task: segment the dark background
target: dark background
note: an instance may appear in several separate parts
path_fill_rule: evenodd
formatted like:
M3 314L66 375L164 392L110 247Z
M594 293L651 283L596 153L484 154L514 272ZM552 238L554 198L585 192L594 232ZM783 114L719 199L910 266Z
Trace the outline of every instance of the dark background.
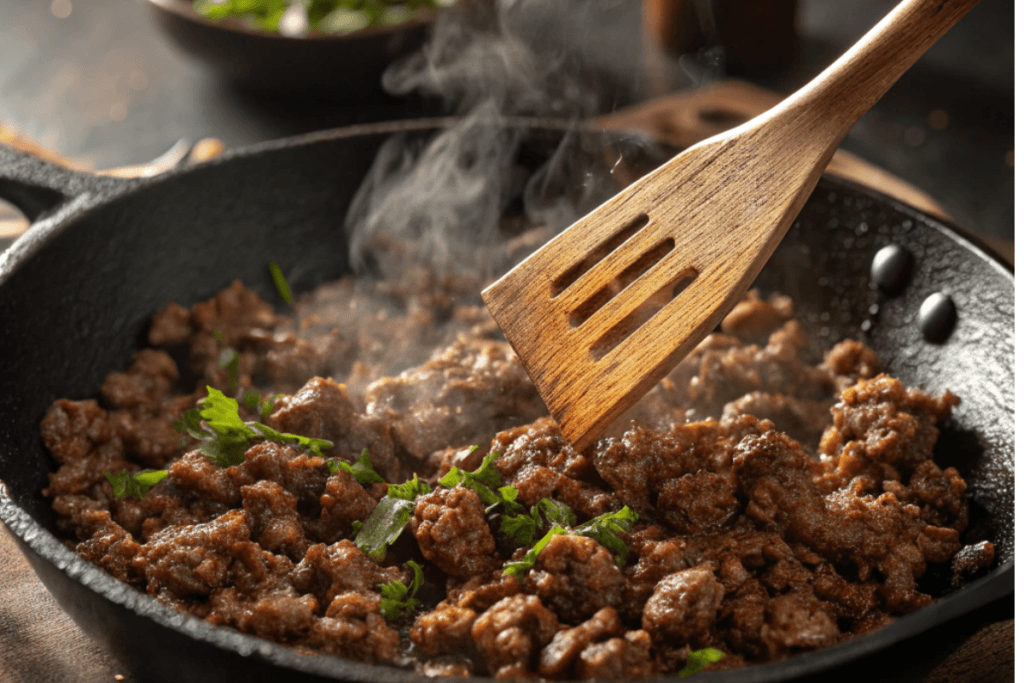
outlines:
M100 168L145 162L161 154L179 139L221 138L229 148L303 132L366 121L404 118L424 111L420 103L373 97L349 104L250 95L227 86L169 42L153 22L143 0L0 0L0 122L75 160ZM957 222L984 235L1011 241L1013 237L1013 105L1014 83L1013 0L984 0L923 57L849 135L844 147L935 196ZM848 47L896 4L894 0L803 0L798 3L797 57L792 67L741 74L749 80L787 93L802 85ZM627 43L639 35L640 0L596 1L612 24L585 30L569 21L563 35L577 41L605 41L610 30ZM600 53L614 55L615 46Z

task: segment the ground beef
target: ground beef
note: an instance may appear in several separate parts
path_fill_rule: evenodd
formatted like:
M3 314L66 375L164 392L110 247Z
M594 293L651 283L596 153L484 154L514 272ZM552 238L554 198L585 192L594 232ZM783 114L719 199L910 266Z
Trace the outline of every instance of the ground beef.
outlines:
M534 566L529 572L524 583L526 590L538 596L555 611L563 622L577 625L604 607L617 607L621 604L625 578L610 552L594 539L575 535L559 535L554 537L540 553Z
M659 582L644 607L642 623L647 632L656 635L659 640L672 640L699 643L706 638L712 626L716 622L725 591L710 568L703 566L678 572L666 577Z
M712 669L776 661L869 632L935 599L917 584L931 564L961 585L993 563L991 543L960 544L968 513L965 482L954 469L939 467L932 458L939 427L958 403L953 395L931 396L880 373L878 357L860 342L845 340L823 354L816 352L786 297L748 294L707 339L588 450L579 453L565 441L512 352L477 299L478 283L411 270L396 281L373 283L345 280L310 295L287 320L239 282L190 310L172 303L153 318L148 348L135 353L125 371L108 374L97 399L54 401L39 428L57 467L47 487L59 529L79 554L117 578L199 618L311 652L410 668L427 675L562 679L674 677L694 649L713 646L725 655ZM261 420L280 432L333 441L320 456L293 440L252 439L240 465L217 466L173 422L207 395L207 384L239 399L254 388L268 410L239 409L243 420ZM575 533L555 534L540 551L527 552L552 524L538 511L531 541L513 541L501 527L545 498L569 506L578 524L628 506L640 517L613 552L596 540ZM415 475L431 489L407 503L390 497L385 506L408 513L395 544L371 558L357 544L360 530L392 489ZM141 498L116 498L106 473L166 468L167 477ZM424 569L425 582L414 600L390 619L384 616L382 587L412 583L411 559ZM364 451L387 484L356 477L337 462L356 463ZM469 473L487 464L490 472L451 489L437 484L454 466ZM501 486L515 487L514 501L494 502ZM504 572L509 562L523 562L519 577Z
M461 485L453 489L437 488L433 492L418 499L414 512L412 524L419 547L424 557L447 574L459 578L467 578L477 575L489 573L500 566L502 560L496 553L496 545L486 520L483 505L475 492Z
M543 605L542 601L533 595L517 595L500 600L477 619L472 628L471 634L474 642L485 659L490 673L500 678L524 677L534 669L539 652L552 640L558 628L558 617Z

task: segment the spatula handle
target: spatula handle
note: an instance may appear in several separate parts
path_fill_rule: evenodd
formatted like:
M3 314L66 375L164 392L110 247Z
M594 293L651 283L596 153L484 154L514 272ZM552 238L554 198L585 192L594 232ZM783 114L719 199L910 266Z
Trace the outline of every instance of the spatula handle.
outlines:
M808 134L815 134L817 127L825 135L837 137L834 141L836 146L849 130L891 87L906 70L980 0L904 0L868 33L825 71L781 105L799 116L801 122L809 127Z

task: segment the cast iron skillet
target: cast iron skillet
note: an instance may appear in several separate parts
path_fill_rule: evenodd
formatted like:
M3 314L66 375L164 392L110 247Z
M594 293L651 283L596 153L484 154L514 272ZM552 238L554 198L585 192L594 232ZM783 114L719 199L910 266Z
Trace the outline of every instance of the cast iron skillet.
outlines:
M438 121L419 122L350 128L260 145L154 179L129 181L76 174L0 146L0 196L22 208L36 223L0 260L0 481L0 515L46 587L88 634L106 643L139 680L423 681L412 672L349 662L327 656L309 656L167 609L79 558L56 537L48 501L40 493L54 464L43 448L37 425L55 398L96 396L106 372L123 368L144 338L150 316L172 300L189 306L239 278L270 301L277 300L265 266L270 258L279 262L298 292L346 273L341 218L383 140L399 129L426 136ZM881 661L909 657L905 640L1013 592L1013 277L1008 268L953 227L846 182L825 177L757 284L792 295L825 345L847 336L867 340L879 353L886 371L933 392L949 387L964 399L944 433L936 456L941 466L956 465L971 485L972 519L966 541L993 540L998 550L993 569L964 588L951 591L941 568L925 578L944 598L864 638L777 664L709 674L714 681L774 681L821 673L842 665L844 674L877 677ZM648 169L666 158L664 151L614 133L581 133L576 150L596 162L621 160ZM916 322L920 305L934 292L949 294L956 307L955 324L945 341L926 342ZM872 258L880 248L895 244L912 256L902 280L885 292L869 282ZM529 166L555 146L565 130L532 123L519 160Z

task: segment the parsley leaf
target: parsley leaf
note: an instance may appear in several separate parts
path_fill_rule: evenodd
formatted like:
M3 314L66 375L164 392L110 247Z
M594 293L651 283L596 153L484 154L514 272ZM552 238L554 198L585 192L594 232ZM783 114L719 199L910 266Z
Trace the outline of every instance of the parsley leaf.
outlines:
M467 472L457 467L453 467L445 476L438 480L438 484L447 488L454 488L461 484L477 493L488 513L501 504L507 512L518 512L523 506L514 501L518 492L514 495L508 490L515 487L502 487L496 491L501 483L501 474L495 464L499 453L491 453L485 457L479 468L472 472Z
M182 446L186 444L185 437L185 433L200 441L208 435L203 432L201 414L197 408L191 408L184 413L181 418L173 423L173 428L181 434Z
M380 585L382 597L380 604L380 613L387 619L391 620L410 614L420 602L414 597L424 582L423 571L415 561L410 560L405 564L411 567L414 573L414 577L411 584L407 586L396 580L389 583Z
M372 559L379 561L384 558L388 546L396 540L412 517L415 502L398 498L386 497L380 501L375 509L360 527L354 541L357 547Z
M525 581L525 572L532 567L533 567L540 553L548 544L555 535L563 535L567 533L565 529L556 525L551 528L519 561L511 561L505 564L504 574L514 576L521 581Z
M572 527L576 522L576 517L573 511L568 505L546 498L541 498L536 505L543 512L546 519L551 523L560 525L564 527Z
M244 462L244 456L249 440L256 435L238 414L238 402L234 399L226 396L216 388L207 386L208 396L202 403L202 409L198 412L212 433L207 433L199 447L200 452L217 465L226 466L238 465Z
M429 484L418 480L418 476L414 473L413 478L400 485L389 484L387 496L414 502L418 496L427 494L432 490Z
M288 305L292 305L293 301L291 290L287 282L279 265L275 262L269 262L268 267L274 284L280 296Z
M264 438L278 443L285 444L294 441L300 446L307 449L316 456L323 457L322 448L332 448L334 444L328 440L316 438L306 437L299 435L278 432L270 427L258 422L255 422L250 425L262 434Z
M711 647L690 652L687 658L685 667L679 673L679 678L686 678L699 672L707 665L721 660L726 654L721 651Z
M326 462L329 471L333 474L343 471L347 472L353 476L360 485L370 485L376 483L386 483L385 479L380 476L374 469L370 457L368 449L364 449L355 463L353 464L337 459L328 459Z
M239 402L225 395L214 387L207 386L208 396L201 402L201 410L193 409L185 412L181 420L175 421L175 429L201 440L199 451L216 464L223 466L242 464L250 439L261 437L282 444L294 442L318 456L323 457L322 448L333 448L333 443L327 440L279 432L258 422L245 423L238 413Z
M132 475L126 470L116 472L109 472L104 474L111 485L116 498L136 497L140 499L144 498L150 489L168 476L169 472L165 470L148 470Z
M530 514L525 513L514 516L502 515L500 522L500 531L516 543L520 545L527 545L531 543L542 525L542 521L540 517L540 508L536 505L531 508Z
M630 549L620 535L631 531L633 525L640 517L627 506L625 506L616 513L606 513L595 518L573 530L574 534L590 537L596 540L616 555L616 563L624 565Z

